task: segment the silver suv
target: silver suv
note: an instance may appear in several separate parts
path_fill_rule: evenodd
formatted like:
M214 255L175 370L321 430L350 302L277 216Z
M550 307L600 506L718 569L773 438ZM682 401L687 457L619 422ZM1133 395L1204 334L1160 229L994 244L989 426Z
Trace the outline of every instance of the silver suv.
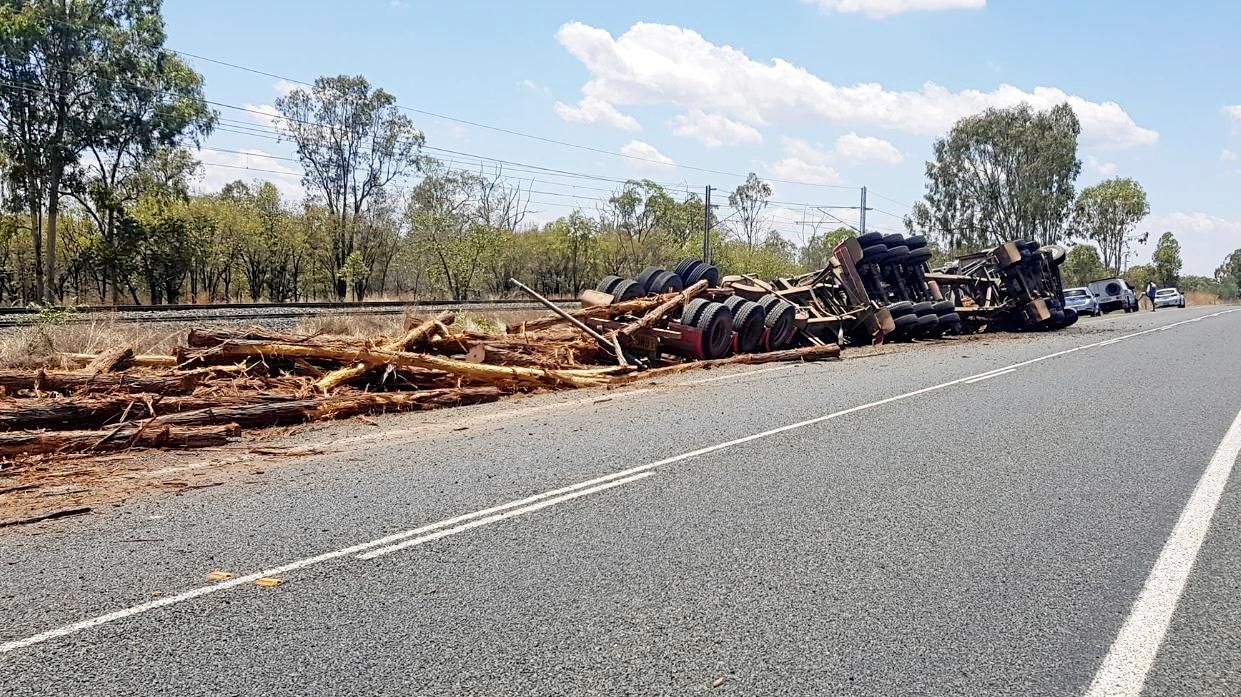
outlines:
M1133 291L1123 279L1117 278L1108 278L1093 281L1088 284L1089 290L1096 296L1100 310L1106 312L1121 309L1127 313L1138 310L1136 297Z

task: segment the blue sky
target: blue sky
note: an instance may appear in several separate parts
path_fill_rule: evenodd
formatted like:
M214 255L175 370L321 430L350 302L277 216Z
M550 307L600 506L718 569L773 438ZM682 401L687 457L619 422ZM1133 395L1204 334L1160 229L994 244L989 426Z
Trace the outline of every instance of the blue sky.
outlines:
M1176 232L1183 245L1188 273L1210 274L1226 253L1241 247L1241 120L1241 64L1241 3L1219 0L1172 4L1150 0L773 0L743 3L682 1L609 3L386 0L262 2L167 0L169 47L303 81L327 74L360 74L394 94L402 106L596 148L594 153L414 113L431 146L604 177L645 176L698 191L707 185L730 189L738 179L690 167L786 180L776 183L775 225L795 241L803 233L802 220L823 217L806 206L855 206L860 185L871 192L870 226L898 230L899 218L923 192L923 170L933 140L965 112L1024 99L1047 104L1070 97L1083 123L1081 188L1112 175L1135 177L1147 190L1153 213L1140 230ZM252 175L273 178L295 196L297 176L244 171L235 167L296 171L291 155L289 145L253 134L220 131L207 144L204 188ZM227 120L264 127L262 112L286 86L269 77L194 60L206 78L208 99L253 110L219 109ZM539 191L532 220L548 219L607 195L608 182L509 170ZM619 157L620 152L666 164ZM836 212L852 222L856 213Z

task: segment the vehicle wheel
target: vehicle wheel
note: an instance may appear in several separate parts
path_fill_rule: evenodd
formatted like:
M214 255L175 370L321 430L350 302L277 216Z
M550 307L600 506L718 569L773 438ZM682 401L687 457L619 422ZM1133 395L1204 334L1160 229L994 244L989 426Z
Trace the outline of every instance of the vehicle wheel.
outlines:
M708 283L708 287L714 287L718 285L720 276L718 268L713 265L704 263L700 263L690 271L688 276L684 278L684 286L687 287L705 279Z
M751 302L740 296L732 295L721 302L736 316L740 308L749 302Z
M888 247L881 243L868 246L863 248L862 263L878 263L878 260L884 257L888 251Z
M645 295L645 290L635 281L627 279L622 279L619 283L615 284L609 292L613 295L615 302L621 302L638 298Z
M649 293L661 294L679 292L684 289L683 281L679 276L667 271L662 271L651 278L646 287Z
M682 312L680 321L681 325L696 326L696 322L703 309L710 301L703 298L695 298L686 304Z
M921 316L933 314L937 314L934 310L934 303L928 302L921 302L913 304L912 311L915 315Z
M1071 308L1065 308L1063 315L1064 319L1060 328L1066 328L1076 323L1080 316L1080 314Z
M911 314L905 314L898 317L894 317L893 321L895 326L895 333L899 334L903 334L907 332L918 323L918 316Z
M725 306L719 303L707 303L700 311L694 325L702 331L702 350L705 358L710 359L725 357L730 349L732 341L732 315Z
M912 249L909 258L909 262L915 264L928 262L933 256L931 250L925 247L919 247L921 248Z
M653 293L657 292L651 286L651 281L666 271L665 269L654 266L648 266L641 271L634 279L639 285L649 293Z
M877 263L883 265L899 263L905 261L910 255L910 250L904 245L889 246L887 253Z
M883 236L884 244L890 247L897 246L904 246L904 236L898 233L894 233Z
M924 335L928 334L938 328L940 322L938 316L933 314L926 314L917 317L917 322L914 330L917 334Z
M796 310L794 306L778 296L771 294L761 299L759 304L765 311L765 325L768 329L768 350L777 350L785 347L791 338L795 329L794 325Z
M1049 255L1053 265L1059 266L1063 263L1067 255L1067 250L1062 245L1056 244L1042 246L1042 250Z
M864 248L873 245L878 244L883 242L885 236L881 233L875 232L868 232L858 237L857 240L858 244Z
M955 325L958 329L962 321L960 315L955 312L938 315L940 326L942 327L949 328Z
M753 353L759 350L764 332L766 315L762 307L756 303L743 301L739 309L733 309L733 318L732 327L737 337L737 350L741 353Z
M602 278L596 286L596 290L606 293L611 293L613 288L619 283L624 280L622 277L614 275L609 275Z
M908 247L912 250L914 250L927 247L927 241L925 237L921 235L915 235L905 238L904 245Z
M694 258L687 258L680 261L674 269L673 272L681 278L684 285L690 285L686 282L690 273L699 265L703 263L701 260Z
M899 301L886 306L890 313L894 318L913 313L914 303L910 301Z
M948 313L953 313L955 310L955 305L953 301L949 300L944 300L942 301L934 302L931 309L938 315L944 315Z

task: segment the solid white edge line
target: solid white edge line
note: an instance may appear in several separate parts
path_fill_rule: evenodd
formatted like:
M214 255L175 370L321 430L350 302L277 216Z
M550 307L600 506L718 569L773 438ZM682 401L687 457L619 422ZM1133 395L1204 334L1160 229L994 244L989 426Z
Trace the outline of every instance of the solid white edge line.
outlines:
M1128 617L1103 660L1085 697L1139 697L1176 609L1241 449L1241 413L1238 413L1196 486L1151 571Z
M536 511L580 497L603 491L654 475L654 471L646 471L634 475L570 493L534 504L475 520L456 527L424 535L389 546L376 549L357 555L357 559L368 560L404 549L424 544L479 527Z
M1011 374L1016 372L1017 368L1009 368L976 377L966 381L966 384L973 384L1005 375Z
M739 445L781 433L820 423L864 410L961 384L978 377L1010 369L1015 369L1077 352L1160 331L1163 326L1129 334L1118 338L1063 350L1007 366L842 410L829 414L765 431L581 482L416 528L220 582L195 588L176 594L53 629L21 639L0 644L0 654L20 649L146 612L253 582L263 577L279 575L400 541L514 508L524 506L574 491ZM1231 309L1203 316L1214 317L1238 311ZM1185 320L1167 326L1178 326L1195 320Z

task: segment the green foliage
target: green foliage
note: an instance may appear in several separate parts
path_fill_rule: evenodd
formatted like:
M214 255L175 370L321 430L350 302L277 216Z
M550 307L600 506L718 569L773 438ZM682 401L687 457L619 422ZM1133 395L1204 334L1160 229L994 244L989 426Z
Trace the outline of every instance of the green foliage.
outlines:
M928 183L924 202L916 203L911 215L912 226L923 231L952 251L980 249L1014 239L1035 239L1046 244L1059 241L1063 236L1065 218L1074 197L1074 182L1082 167L1077 157L1078 120L1068 103L1037 113L1027 104L1005 109L993 109L959 120L947 137L934 143L934 160L926 164Z
M1136 225L1150 212L1145 191L1134 179L1114 178L1083 190L1074 206L1071 224L1074 236L1090 240L1099 248L1103 265L1117 273L1128 254L1133 242L1144 243L1147 239L1145 235L1136 238L1131 234Z
M814 233L799 253L799 261L801 266L808 270L820 269L826 267L836 246L847 239L856 237L855 231L847 227L839 227L824 234Z
M1156 284L1162 287L1174 287L1179 285L1180 272L1183 265L1179 243L1175 238L1172 232L1165 232L1160 238L1153 253L1152 262L1156 276Z
M729 205L736 211L738 235L750 251L758 244L767 242L767 234L763 214L773 193L769 184L759 179L755 173L750 172L744 183L738 186L728 197Z
M1215 278L1223 286L1235 289L1241 285L1241 248L1229 254L1215 272ZM1236 297L1235 292L1231 297Z
M1123 276L1123 278L1129 285L1136 289L1138 293L1142 293L1146 287L1151 282L1155 282L1158 286L1157 273L1155 269L1152 265L1136 265L1127 270Z
M1064 286L1069 287L1083 286L1092 281L1100 279L1108 275L1109 271L1100 259L1097 248L1088 244L1079 244L1070 248L1061 269Z

